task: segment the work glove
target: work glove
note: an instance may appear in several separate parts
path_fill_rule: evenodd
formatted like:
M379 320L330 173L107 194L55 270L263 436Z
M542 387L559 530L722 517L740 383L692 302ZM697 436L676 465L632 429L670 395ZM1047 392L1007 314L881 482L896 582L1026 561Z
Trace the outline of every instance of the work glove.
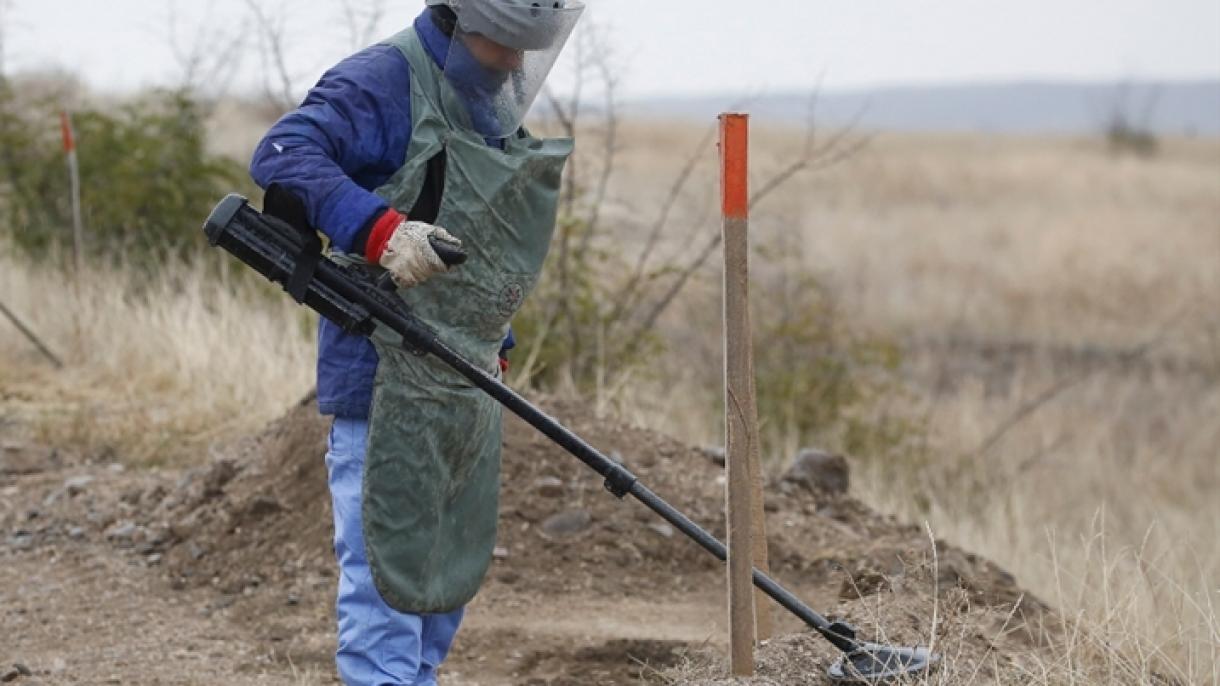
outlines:
M433 242L440 242L456 251L461 249L461 241L441 228L425 222L413 221L393 209L388 209L373 225L365 250L366 261L386 268L398 286L404 288L416 286L436 274L447 272L450 268L433 247Z

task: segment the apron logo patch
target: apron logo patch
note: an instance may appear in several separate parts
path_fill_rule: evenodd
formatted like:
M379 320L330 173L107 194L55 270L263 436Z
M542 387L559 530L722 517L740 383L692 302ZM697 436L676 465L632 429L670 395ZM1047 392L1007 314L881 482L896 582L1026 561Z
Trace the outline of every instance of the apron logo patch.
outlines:
M497 301L497 310L498 314L504 317L509 317L516 313L522 303L524 296L524 289L522 285L518 283L510 283L503 288L500 292Z

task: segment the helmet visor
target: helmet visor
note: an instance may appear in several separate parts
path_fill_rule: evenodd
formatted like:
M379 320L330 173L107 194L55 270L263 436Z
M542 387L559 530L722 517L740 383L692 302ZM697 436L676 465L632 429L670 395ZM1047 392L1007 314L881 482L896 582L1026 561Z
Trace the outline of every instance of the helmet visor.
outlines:
M446 99L456 105L447 113L458 124L487 138L504 138L517 132L585 8L583 3L571 0L475 0L461 5L445 67L445 78L451 92Z

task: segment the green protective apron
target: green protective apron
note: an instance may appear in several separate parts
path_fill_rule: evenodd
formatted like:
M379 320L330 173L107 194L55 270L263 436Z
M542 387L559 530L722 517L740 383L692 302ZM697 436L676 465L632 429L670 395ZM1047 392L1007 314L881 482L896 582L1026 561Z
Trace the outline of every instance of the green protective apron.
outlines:
M385 601L398 612L445 613L466 605L476 594L492 559L497 527L502 420L500 404L433 357L411 354L394 334L382 328L372 337L380 359L374 385L363 487L363 533L374 584ZM474 364L498 374L498 354L511 320L536 283L554 231L562 171L574 145L570 139L539 140L524 134L507 139L504 151L490 147L477 134L457 129L446 114L458 103L412 27L387 41L401 50L410 63L413 129L405 164L377 193L404 214L421 193L429 160L443 150L446 154L444 191L436 223L462 240L470 258L464 265L400 293L418 317L436 329L441 339Z

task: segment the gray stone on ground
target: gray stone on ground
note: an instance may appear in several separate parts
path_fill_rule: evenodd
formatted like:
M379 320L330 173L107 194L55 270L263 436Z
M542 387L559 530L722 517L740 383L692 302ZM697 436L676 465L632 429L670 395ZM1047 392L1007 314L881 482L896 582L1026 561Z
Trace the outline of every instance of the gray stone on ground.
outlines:
M162 523L151 525L145 529L146 540L151 544L158 547L163 546L172 539L172 532L169 527Z
M538 478L534 484L538 494L544 497L562 497L565 493L565 489L564 482L558 478L551 476Z
M544 535L553 538L565 538L577 535L587 530L592 523L592 516L585 510L567 510L551 516L542 523L541 530Z
M224 487L237 475L236 463L231 460L220 460L212 465L204 477L203 486L203 494L205 498L213 498L222 495Z
M91 510L86 515L86 521L98 528L103 529L107 528L114 521L114 517L112 513L103 511Z
M252 519L259 519L279 512L284 509L280 502L271 496L259 495L249 501L246 506L246 515Z
M648 525L648 529L661 536L666 539L672 539L676 533L674 528L667 523L653 523Z
M0 682L7 683L16 681L20 677L27 677L34 676L32 672L26 665L19 663L14 664L0 672Z
M120 497L121 502L129 505L138 506L143 496L143 491L138 486L127 489L123 492Z
M64 483L64 488L70 496L75 496L86 490L86 488L94 482L94 477L89 475L81 475L69 478Z
M10 537L8 541L9 546L17 550L26 550L33 547L34 540L33 533L27 530L16 530Z
M847 494L850 478L850 466L843 456L835 455L816 449L803 449L795 458L783 477L784 482L801 486L831 495Z
M106 539L122 543L129 543L133 542L139 531L139 527L135 524L131 522L124 522L115 525L106 531Z
M726 452L724 447L720 446L706 446L700 449L700 453L714 463L722 467L726 465Z
M62 489L55 489L50 491L42 501L42 507L51 508L59 501L66 491Z
M202 468L194 468L183 471L177 482L176 487L179 490L187 489L203 472Z

